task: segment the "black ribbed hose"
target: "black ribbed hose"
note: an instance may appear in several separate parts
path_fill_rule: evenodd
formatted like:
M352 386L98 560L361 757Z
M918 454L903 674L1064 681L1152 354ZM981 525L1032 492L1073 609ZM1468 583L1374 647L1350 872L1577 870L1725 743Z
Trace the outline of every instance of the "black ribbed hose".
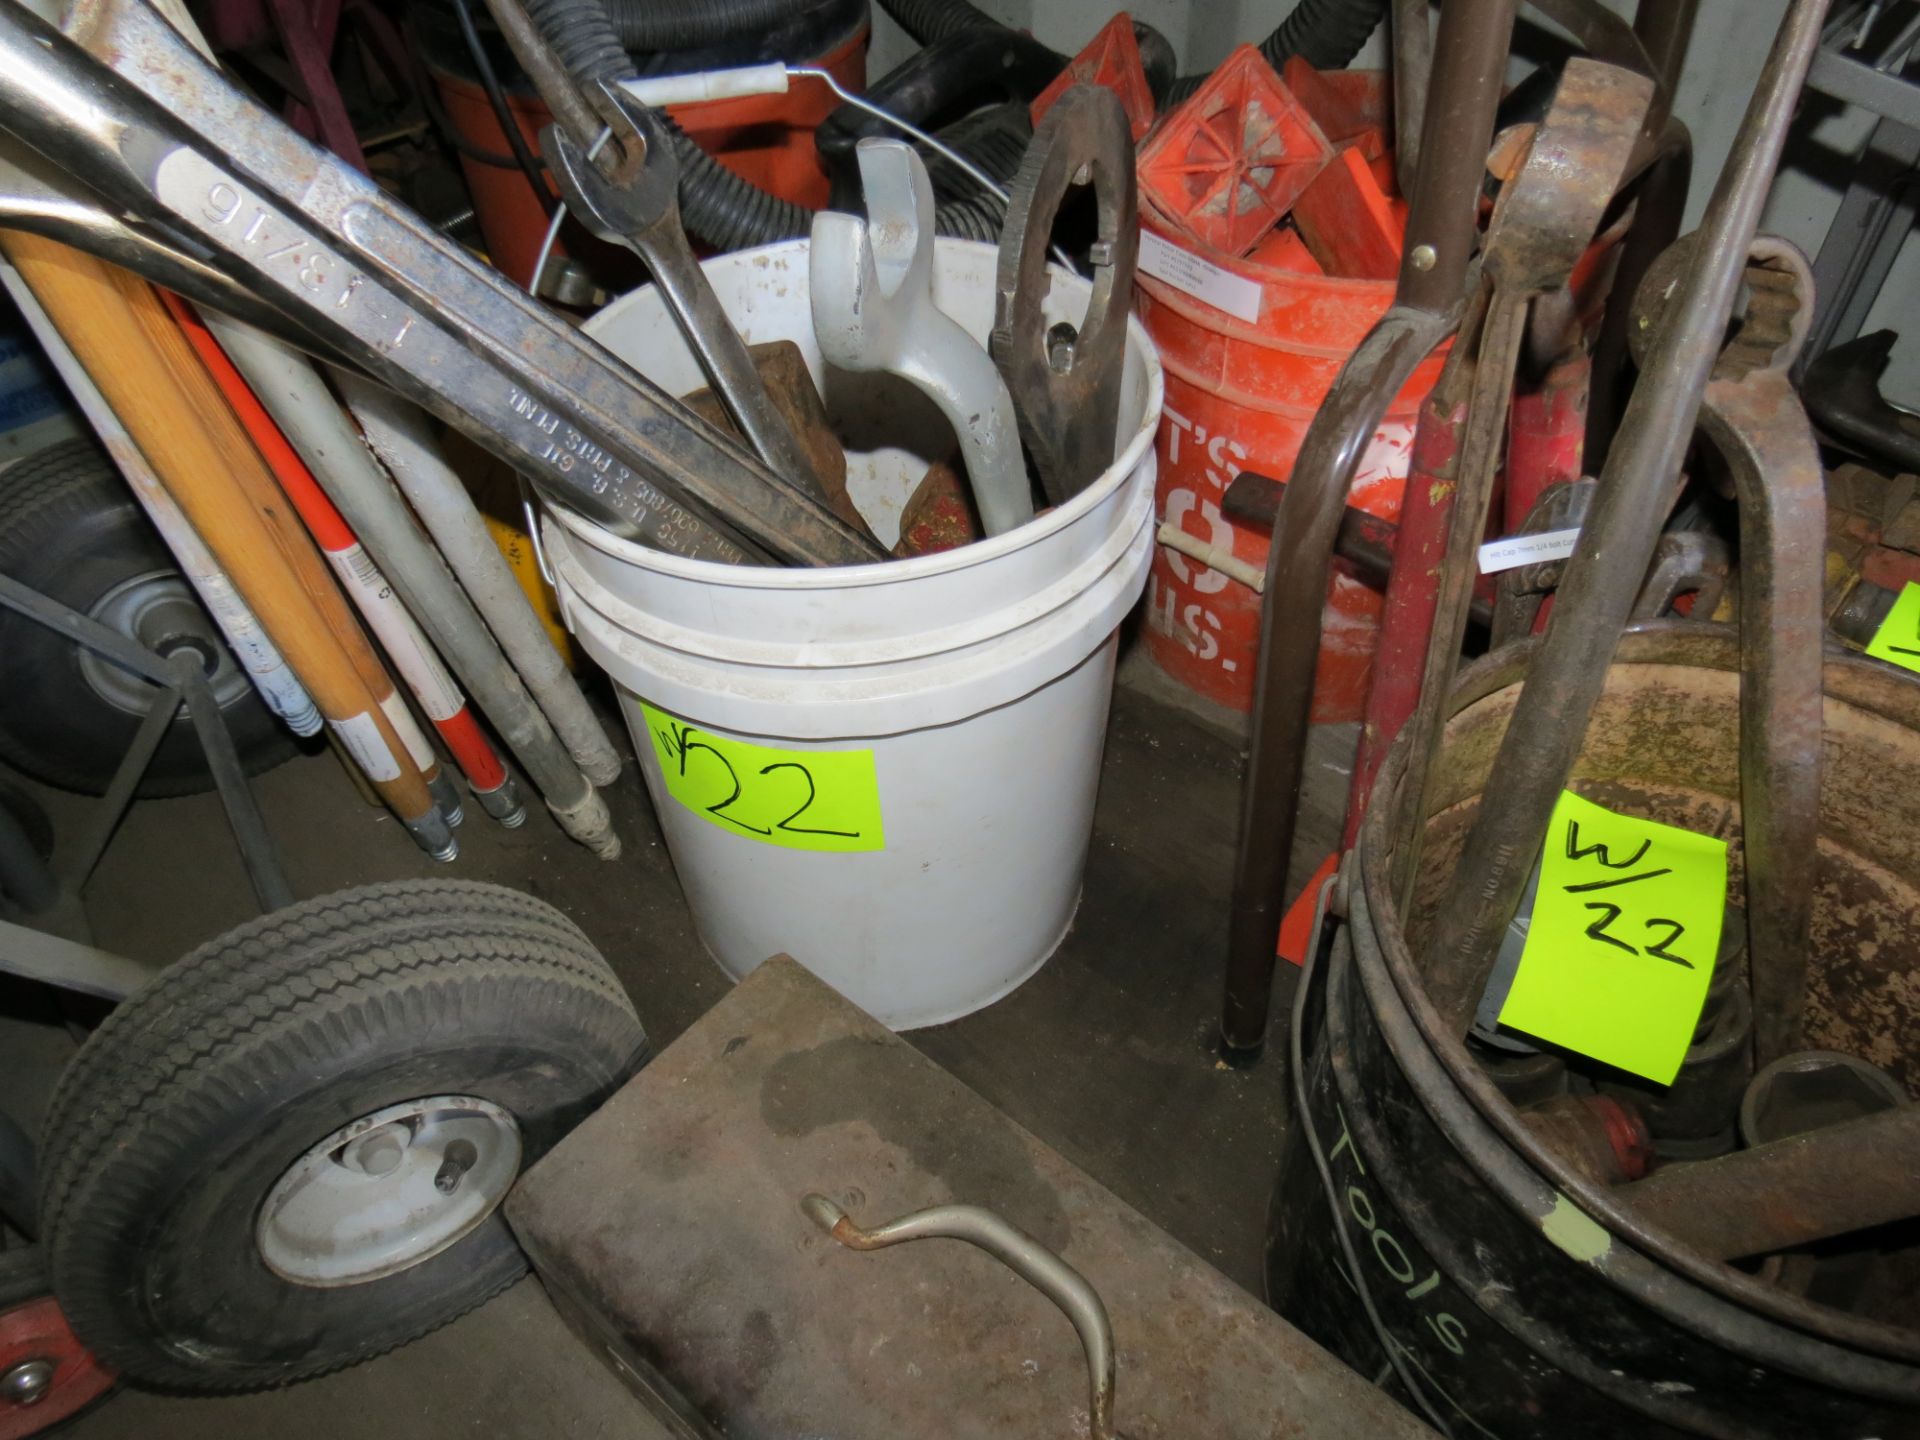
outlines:
M628 51L663 52L697 49L776 29L821 7L822 0L605 0L615 33Z
M1318 69L1338 69L1347 66L1384 17L1388 0L1298 0L1296 6L1258 46L1263 57L1277 70L1296 53ZM966 0L878 0L885 12L922 45L974 28L1005 26ZM1155 67L1163 64L1164 39L1155 33L1143 38L1142 59L1149 71L1150 88L1164 107L1188 98L1208 78L1204 74L1173 79L1170 87L1156 83Z
M965 0L880 0L881 6L915 41L927 45L973 28L1009 28Z
M1135 19L1133 28L1149 90L1155 101L1156 109L1165 107L1173 85L1177 82L1177 58L1170 42L1156 28Z
M1301 0L1258 47L1264 59L1277 71L1295 54L1317 69L1345 69L1384 17L1388 0ZM1171 106L1190 97L1209 77L1205 74L1181 77L1173 84L1166 103Z
M671 134L681 172L680 201L684 226L716 249L728 251L808 236L814 212L766 191L717 164L662 111L660 118ZM627 80L638 74L603 0L525 0L528 15L578 84ZM936 233L990 242L998 239L1005 206L990 194L949 201L936 208ZM749 0L760 5L772 0Z

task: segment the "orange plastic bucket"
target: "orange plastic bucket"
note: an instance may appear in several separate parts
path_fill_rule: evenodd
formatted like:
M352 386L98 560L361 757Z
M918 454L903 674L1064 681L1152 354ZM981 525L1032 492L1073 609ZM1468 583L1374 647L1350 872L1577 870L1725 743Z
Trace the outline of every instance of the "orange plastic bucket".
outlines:
M691 137L724 166L764 189L815 210L827 204L830 182L814 148L814 130L841 102L821 80L800 79L783 94L740 97L672 107L667 111ZM462 155L460 162L474 200L475 216L495 266L517 281L525 282L536 259L548 220L530 184L518 169L486 164ZM484 91L478 84L431 61L429 67L448 117L461 137L480 150L503 155L509 148ZM863 23L823 55L807 62L828 70L841 85L856 93L863 89L870 29ZM531 148L538 152L540 130L552 115L538 97L509 93L508 104Z
M1259 288L1258 320L1246 322L1163 280L1141 273L1136 282L1136 308L1162 356L1167 398L1158 438L1157 497L1161 519L1259 568L1267 563L1268 535L1233 524L1221 511L1224 488L1242 468L1286 481L1310 422L1347 357L1392 302L1393 282L1328 277L1242 259L1197 244L1143 199L1142 222L1147 229ZM1147 644L1158 666L1194 693L1239 712L1251 710L1262 597L1227 576L1164 546L1157 548L1149 579ZM1315 722L1358 720L1363 713L1384 595L1337 567L1328 597L1313 709ZM1393 404L1361 462L1349 503L1383 520L1397 521L1418 408L1439 375L1439 355L1421 364Z

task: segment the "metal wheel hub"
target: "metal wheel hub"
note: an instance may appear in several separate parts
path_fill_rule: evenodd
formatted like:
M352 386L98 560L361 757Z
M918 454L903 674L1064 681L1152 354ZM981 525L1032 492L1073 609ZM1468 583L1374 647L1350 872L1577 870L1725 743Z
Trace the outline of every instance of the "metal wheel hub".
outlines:
M402 1271L448 1249L486 1219L506 1194L520 1169L521 1144L515 1117L489 1101L463 1096L438 1096L395 1104L354 1121L312 1146L290 1166L270 1191L256 1224L256 1243L263 1260L279 1276L300 1285L331 1287L363 1283Z
M34 1404L43 1399L52 1385L55 1369L52 1361L36 1357L14 1365L0 1375L0 1400L12 1405L22 1407Z
M157 570L127 579L100 596L88 616L166 657L184 651L198 656L217 703L224 708L239 698L250 684L215 625L180 572ZM111 705L132 715L143 715L154 705L155 685L83 647L79 651L80 670L93 690Z

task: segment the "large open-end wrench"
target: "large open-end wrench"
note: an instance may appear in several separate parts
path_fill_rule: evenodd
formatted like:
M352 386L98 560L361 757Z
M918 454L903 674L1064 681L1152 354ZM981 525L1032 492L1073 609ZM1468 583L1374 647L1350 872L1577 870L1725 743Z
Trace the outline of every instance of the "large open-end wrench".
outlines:
M1685 266L1673 283L1665 315L1650 335L1646 358L1600 478L1593 506L1563 576L1545 635L1534 655L1493 766L1501 782L1488 792L1467 836L1453 884L1442 895L1428 935L1426 977L1432 1002L1446 1023L1464 1029L1546 836L1552 811L1573 769L1618 641L1670 507L1668 501L1748 269L1750 247L1826 17L1828 0L1790 0Z
M1032 519L1033 507L1012 399L987 351L959 324L935 305L931 288L935 246L933 191L923 161L903 142L866 139L856 149L869 217L823 212L813 220L810 264L812 309L817 341L826 360L842 368L861 372L882 371L898 374L935 401L953 426L984 529L991 537Z
M71 189L71 182L47 165L43 157L0 135L0 227L41 235L142 273L170 289L305 348L314 345L310 338L293 332L281 314L267 306L213 265L171 247L164 239L136 227L89 196Z
M677 325L732 419L768 467L824 499L827 491L799 437L772 398L738 332L733 327L689 243L678 207L679 165L667 133L652 110L620 86L601 83L596 110L606 121L615 165L606 174L564 127L554 123L543 131L542 148L573 214L598 238L630 248L643 260Z
M1480 337L1435 612L1415 712L1409 721L1408 762L1401 789L1410 819L1396 862L1403 893L1415 871L1426 809L1428 778L1467 624L1474 580L1476 547L1485 535L1530 308L1538 297L1563 292L1624 177L1656 88L1646 76L1587 58L1567 61L1551 105L1516 176L1503 187L1483 246L1482 269L1491 294Z
M1826 480L1812 426L1790 378L1813 318L1814 280L1806 257L1789 242L1763 234L1750 245L1742 322L1721 354L1703 392L1698 425L1725 461L1737 494L1740 543L1741 661L1739 758L1748 953L1757 1061L1763 1065L1802 1046L1818 857L1822 762L1826 537ZM1647 363L1655 334L1697 244L1691 236L1671 248L1649 271L1632 308L1635 363Z
M233 87L142 0L80 0L67 22L101 61L18 5L0 5L0 125L104 199L229 273L301 328L526 473L554 497L614 530L673 553L736 563L852 564L881 557L878 547L824 505L777 478L734 438L725 436L426 225L362 175L315 147Z

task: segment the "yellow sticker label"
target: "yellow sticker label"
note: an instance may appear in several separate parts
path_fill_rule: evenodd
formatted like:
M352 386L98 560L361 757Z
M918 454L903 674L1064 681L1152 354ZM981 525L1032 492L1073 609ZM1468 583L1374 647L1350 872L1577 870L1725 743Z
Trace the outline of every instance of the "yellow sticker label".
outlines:
M1727 884L1726 842L1717 838L1609 810L1563 791L1548 829L1538 890L1525 946L1499 1019L1505 1026L1662 1084L1671 1084L1692 1042L1718 953Z
M837 852L881 851L884 837L873 750L790 750L722 737L678 719L642 702L641 708L667 790L685 808L749 840L788 848Z
M1888 614L1867 646L1865 653L1913 672L1920 673L1920 583L1908 582L1902 589Z

